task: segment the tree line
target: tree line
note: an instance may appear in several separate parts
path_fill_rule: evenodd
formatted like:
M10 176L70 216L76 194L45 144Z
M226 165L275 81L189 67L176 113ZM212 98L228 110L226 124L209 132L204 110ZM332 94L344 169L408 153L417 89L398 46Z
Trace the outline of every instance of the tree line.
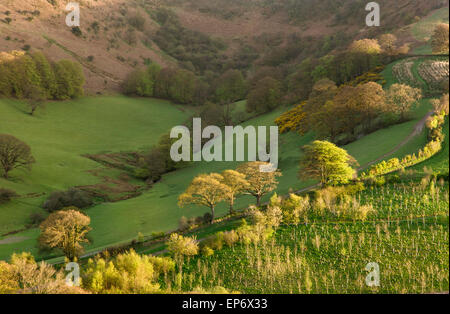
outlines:
M11 97L21 99L28 99L32 114L46 100L65 100L82 96L84 92L83 87L85 80L82 68L80 64L67 60L62 60L55 62L51 61L41 52L28 53L16 51L11 51L13 52L0 54L0 87L0 97Z
M280 127L282 132L293 131L304 133L312 130L321 138L326 138L333 142L340 144L346 144L355 140L360 136L390 125L407 120L411 109L422 97L421 90L404 84L393 84L386 92L381 85L375 82L362 83L355 86L343 85L339 87L332 81L328 79L323 79L314 84L313 89L308 99L279 117L276 122Z

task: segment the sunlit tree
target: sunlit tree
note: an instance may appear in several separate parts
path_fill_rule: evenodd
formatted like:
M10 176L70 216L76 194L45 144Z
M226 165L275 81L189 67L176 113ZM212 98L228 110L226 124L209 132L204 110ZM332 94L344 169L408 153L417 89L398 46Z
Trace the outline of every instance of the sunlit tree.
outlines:
M235 200L238 195L243 193L249 184L247 180L245 175L237 171L231 170L226 170L221 173L223 179L222 183L229 187L225 191L225 197L230 206L230 214L232 214L234 209L234 204Z
M214 173L209 174L203 174L195 177L185 192L179 196L179 206L182 207L189 204L199 205L208 207L210 209L212 217L212 222L214 222L215 213L215 209L218 204L226 199L226 195L229 190L229 188L223 183L224 179L220 174Z
M40 225L41 233L39 240L41 244L48 247L61 249L70 261L74 261L83 251L82 243L86 243L89 242L86 236L91 229L89 226L91 219L74 208L70 208L66 210L63 210L53 213Z
M386 94L386 101L393 111L399 113L402 120L405 119L407 113L411 110L412 106L420 100L422 96L421 90L404 84L393 84L388 90Z
M349 182L355 175L355 171L352 167L352 165L356 165L356 160L348 154L346 150L338 147L332 143L325 141L314 141L312 144L304 146L303 149L304 154L300 162L301 170L300 168L299 176L308 178L319 179L322 186L341 184Z
M277 177L282 175L280 171L267 172L261 171L261 167L269 166L269 164L265 162L256 161L254 162L250 162L240 165L237 169L237 171L245 175L249 185L245 189L245 193L251 195L255 197L257 206L260 206L262 197L276 189L278 185Z

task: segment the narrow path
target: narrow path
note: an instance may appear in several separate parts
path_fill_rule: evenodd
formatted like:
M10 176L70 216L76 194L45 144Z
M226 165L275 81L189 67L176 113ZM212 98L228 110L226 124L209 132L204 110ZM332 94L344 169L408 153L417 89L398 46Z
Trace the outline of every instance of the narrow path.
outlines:
M425 124L427 120L433 113L433 111L430 111L415 125L413 131L400 143L392 150L389 152L370 162L360 167L356 170L360 171L367 168L392 155L395 153L404 146L416 136L420 134L423 130L425 126Z

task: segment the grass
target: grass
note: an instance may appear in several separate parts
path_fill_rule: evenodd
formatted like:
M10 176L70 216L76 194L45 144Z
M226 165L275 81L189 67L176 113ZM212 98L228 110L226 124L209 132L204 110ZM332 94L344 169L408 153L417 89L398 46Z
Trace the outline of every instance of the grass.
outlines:
M392 69L395 65L403 61L404 60L398 60L386 66L384 70L381 73L381 74L384 78L386 82L384 86L384 89L387 89L392 85L396 83L399 83L398 79L394 76Z
M21 102L10 100L0 100L0 115L2 119L0 126L0 133L11 134L24 141L30 146L36 161L31 172L21 171L13 171L11 180L0 179L0 186L14 190L22 196L11 203L0 206L0 234L23 228L31 212L43 212L40 206L50 191L63 190L73 186L89 185L99 183L100 179L87 171L94 169L103 169L101 165L81 155L85 154L143 150L147 149L157 142L160 134L168 131L168 126L183 123L191 114L165 101L119 97L100 97L96 98L85 98L74 101L49 103L44 110L37 111L34 117L30 116L25 105Z
M419 41L427 41L430 39L436 25L443 22L448 23L449 21L449 11L448 7L445 7L435 11L434 13L414 24L411 30L412 35Z
M391 126L368 135L355 142L349 144L344 147L350 154L356 158L361 166L363 166L381 156L390 152L410 134L412 133L416 124L432 109L428 99L423 99L413 111L412 120L401 124ZM419 148L423 147L427 143L425 129L420 135L415 137L398 151L392 155L387 156L385 159L389 159L395 157L417 152Z
M188 291L199 285L207 288L222 286L230 290L245 293L420 293L442 291L448 291L449 282L448 277L448 184L438 187L419 183L406 182L370 188L355 197L368 204L372 204L377 213L365 222L335 222L324 220L296 226L282 226L269 241L251 245L238 244L215 251L214 255L209 257L200 256L184 261L182 287ZM376 262L380 268L380 287L370 288L363 282L369 272L365 270L366 264Z
M232 248L225 248L209 258L196 258L183 268L184 289L188 290L201 283L207 288L219 285L231 290L243 293L421 293L448 290L448 220L443 222L432 222L426 225L409 223L393 224L382 223L378 224L314 225L281 228L277 233L273 241L256 247L239 245ZM365 270L366 264L375 262L379 265L381 286L377 288L369 288L364 281L369 272Z
M430 44L428 43L424 45L422 45L414 49L413 52L415 54L432 54L432 48Z
M0 132L11 133L29 143L38 161L31 173L14 173L15 182L0 181L0 183L21 193L40 192L47 193L55 189L59 190L74 186L98 183L99 179L85 172L91 169L101 168L102 166L80 155L88 153L113 152L145 149L156 143L161 133L168 131L169 126L180 124L189 115L167 102L155 100L133 99L121 97L103 97L101 98L87 98L74 102L49 104L45 112L38 113L36 117L25 116L23 105L13 101L2 101L0 109L4 110L8 116L7 124L0 126ZM87 210L93 230L90 234L92 242L87 248L87 252L129 241L136 238L139 232L147 236L154 232L176 230L180 216L192 217L202 215L209 209L196 206L178 208L177 199L195 176L201 173L219 172L223 170L236 167L240 162L200 162L163 176L162 180L138 197L114 203L102 203ZM277 192L281 195L310 186L315 181L298 179L299 169L298 163L301 153L300 147L314 139L314 135L310 133L303 136L293 133L280 136L280 154L279 167L283 172ZM412 131L415 120L373 133L345 147L362 165L391 150ZM3 232L22 228L31 211L42 211L40 207L45 196L33 198L21 199L0 209L0 219ZM0 245L0 259L7 259L14 250L29 251L41 258L48 253L39 253L36 245L37 229L17 233L13 236L26 236L27 240L10 245ZM273 125L274 121L286 108L282 108L271 113L257 117L243 124L256 126ZM242 208L255 201L247 196L239 199L235 207ZM217 215L224 215L228 210L224 203L217 208ZM417 111L417 118L427 111L421 106ZM234 110L241 110L245 104L239 103ZM19 128L25 118L27 128Z
M448 173L449 169L449 123L448 118L443 128L443 132L445 135L445 139L442 151L441 151L431 158L419 164L418 164L411 168L418 171L423 171L424 167L430 168L434 171L440 173Z

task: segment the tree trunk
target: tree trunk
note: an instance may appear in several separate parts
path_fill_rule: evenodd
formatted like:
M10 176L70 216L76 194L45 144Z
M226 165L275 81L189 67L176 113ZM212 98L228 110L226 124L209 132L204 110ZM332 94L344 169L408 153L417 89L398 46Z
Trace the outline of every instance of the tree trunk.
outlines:
M232 201L234 200L230 201L230 211L229 212L231 216L234 212L234 201Z
M256 198L257 202L256 206L257 204L257 207L260 207L261 203L261 195L257 195Z
M215 216L215 208L213 205L211 208L211 217L212 215L211 220L211 224L215 223L214 222Z

